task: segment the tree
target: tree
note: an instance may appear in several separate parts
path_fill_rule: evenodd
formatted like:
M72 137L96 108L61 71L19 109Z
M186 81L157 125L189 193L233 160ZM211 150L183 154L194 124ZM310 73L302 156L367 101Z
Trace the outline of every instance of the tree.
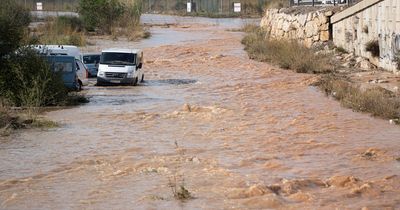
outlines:
M79 5L79 13L83 20L86 30L90 31L94 31L95 29L99 29L106 33L111 33L111 30L114 24L117 23L124 13L124 4L117 0L80 0Z
M31 20L30 16L29 11L25 9L21 6L17 5L14 0L2 0L0 7L0 59L1 59L8 54L18 49L23 43L24 36L27 30L27 26L28 26Z

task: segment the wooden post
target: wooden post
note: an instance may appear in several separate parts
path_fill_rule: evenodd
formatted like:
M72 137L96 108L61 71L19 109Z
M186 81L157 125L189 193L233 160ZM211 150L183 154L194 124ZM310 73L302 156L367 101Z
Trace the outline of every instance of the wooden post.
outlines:
M315 4L315 0L312 0L312 5L314 8Z

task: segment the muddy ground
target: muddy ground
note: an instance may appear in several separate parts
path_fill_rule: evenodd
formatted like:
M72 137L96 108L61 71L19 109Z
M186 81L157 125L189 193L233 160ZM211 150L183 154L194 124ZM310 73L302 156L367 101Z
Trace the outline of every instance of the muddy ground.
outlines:
M90 40L96 45L87 47L82 51L95 51L110 47L140 47L144 49L145 59L144 69L146 82L136 87L125 86L101 87L94 86L94 81L84 90L91 102L78 107L47 112L46 117L60 123L61 127L48 130L26 130L1 139L0 146L0 209L269 209L400 209L400 128L383 120L373 118L366 114L352 112L309 85L316 80L315 76L282 70L265 63L249 60L240 43L243 33L226 30L235 27L241 27L240 22L232 25L221 21L202 19L202 24L196 24L197 19L182 20L175 17L176 26L151 28L153 38L138 43L103 39ZM182 202L174 198L171 187L183 185L194 198ZM171 21L170 17L150 16L150 22Z

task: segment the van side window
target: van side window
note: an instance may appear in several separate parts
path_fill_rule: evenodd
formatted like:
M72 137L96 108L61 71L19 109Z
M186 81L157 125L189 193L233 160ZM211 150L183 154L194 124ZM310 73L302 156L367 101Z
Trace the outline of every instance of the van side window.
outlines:
M72 65L71 63L59 62L55 62L54 65L54 71L57 72L72 72Z

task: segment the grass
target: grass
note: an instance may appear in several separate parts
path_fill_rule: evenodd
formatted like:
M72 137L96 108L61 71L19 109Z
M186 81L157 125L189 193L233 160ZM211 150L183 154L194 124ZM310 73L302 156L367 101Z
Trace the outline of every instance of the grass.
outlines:
M84 33L83 24L81 20L77 17L67 16L60 16L56 18L49 18L43 26L39 26L36 31L34 31L38 39L39 43L44 44L58 44L67 45L86 46L86 37Z
M385 119L400 119L400 102L399 98L395 96L392 92L380 87L376 87L364 90L348 81L345 79L336 76L330 75L325 75L320 81L317 86L328 95L333 97L339 101L340 101L343 106L350 108L356 111L363 112L371 113L373 116L378 117Z
M328 55L316 55L314 51L294 41L278 40L269 39L266 33L260 28L246 26L248 27L243 29L248 31L247 35L243 39L241 43L245 45L245 49L251 59L253 59L264 62L270 62L278 65L284 69L291 69L299 73L324 73L331 72L333 68L330 62Z
M11 110L11 108L0 104L0 136L9 136L14 130L28 128L37 128L46 129L59 127L59 124L53 121L47 120L48 119L38 117L37 111L33 111L29 108L24 110Z

